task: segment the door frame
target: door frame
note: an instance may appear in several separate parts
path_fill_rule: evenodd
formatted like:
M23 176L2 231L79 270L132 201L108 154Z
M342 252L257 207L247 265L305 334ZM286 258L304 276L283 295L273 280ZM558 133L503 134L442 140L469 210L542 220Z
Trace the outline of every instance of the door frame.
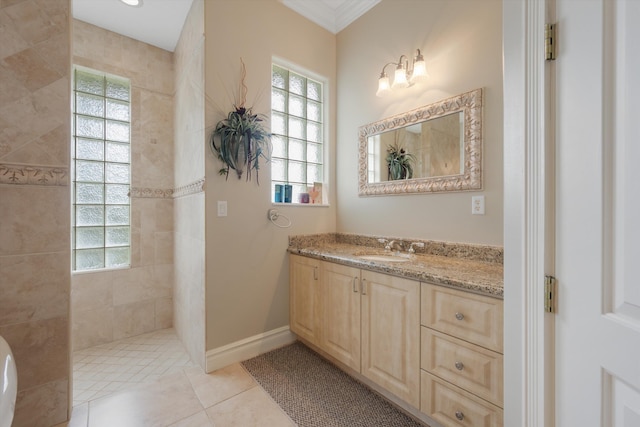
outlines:
M546 142L552 134L552 125L549 107L553 105L550 89L551 72L544 58L544 25L553 9L553 0L503 0L504 178L504 318L504 337L505 341L504 362L504 425L530 427L554 427L554 357L553 315L544 312L544 276L553 273L553 240L549 233L553 226L553 152Z

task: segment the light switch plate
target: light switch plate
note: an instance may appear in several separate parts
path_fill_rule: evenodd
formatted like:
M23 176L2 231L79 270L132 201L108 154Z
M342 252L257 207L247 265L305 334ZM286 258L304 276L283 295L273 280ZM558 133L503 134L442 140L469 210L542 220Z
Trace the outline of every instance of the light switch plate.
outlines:
M227 201L217 201L217 216L220 217L226 217L227 215Z
M472 196L472 214L475 215L484 215L485 213L485 198L482 194L478 196Z

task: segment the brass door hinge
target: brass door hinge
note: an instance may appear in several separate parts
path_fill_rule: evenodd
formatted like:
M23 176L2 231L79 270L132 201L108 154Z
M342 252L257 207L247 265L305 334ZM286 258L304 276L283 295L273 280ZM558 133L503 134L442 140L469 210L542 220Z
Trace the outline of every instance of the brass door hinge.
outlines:
M545 24L545 60L556 60L556 24Z
M545 278L544 290L545 300L545 312L553 313L557 313L556 300L557 295L556 284L556 280L554 276L546 275Z

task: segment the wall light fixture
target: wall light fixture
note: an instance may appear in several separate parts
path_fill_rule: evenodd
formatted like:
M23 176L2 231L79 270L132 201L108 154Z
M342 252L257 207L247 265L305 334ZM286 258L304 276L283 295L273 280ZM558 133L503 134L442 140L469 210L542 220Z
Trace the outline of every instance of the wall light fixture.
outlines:
M427 78L428 76L424 59L419 48L417 51L412 63L410 65L406 56L402 55L397 63L391 62L384 65L378 81L378 88L376 95L381 97L386 95L396 88L404 88L412 85ZM388 76L385 71L386 67L390 65L396 65L393 83L391 84Z

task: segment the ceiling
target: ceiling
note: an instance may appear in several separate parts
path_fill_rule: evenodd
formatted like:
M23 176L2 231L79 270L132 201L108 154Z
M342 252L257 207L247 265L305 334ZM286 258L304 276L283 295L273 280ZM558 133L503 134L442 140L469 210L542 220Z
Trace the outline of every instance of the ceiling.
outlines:
M126 36L161 48L170 51L174 51L187 15L193 0L144 0L141 7L130 7L117 0L72 0L72 8L74 18Z
M144 0L141 7L130 7L117 0L72 0L74 18L126 36L161 48L173 52L193 0ZM382 0L279 0L286 6L305 17L335 34L343 29Z

